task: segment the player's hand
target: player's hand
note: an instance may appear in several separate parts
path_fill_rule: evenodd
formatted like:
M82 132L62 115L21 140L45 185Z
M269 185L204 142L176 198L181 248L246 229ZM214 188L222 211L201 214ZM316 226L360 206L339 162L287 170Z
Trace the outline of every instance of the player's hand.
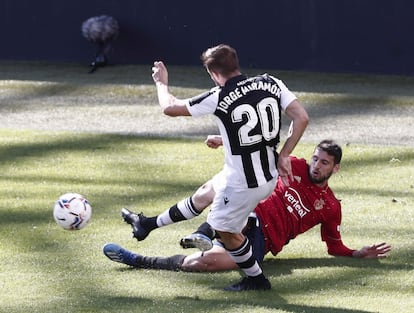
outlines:
M155 61L153 66L152 69L152 77L155 83L161 83L165 85L168 85L168 72L166 67L162 61Z
M215 149L216 149L223 144L222 139L223 138L219 135L208 135L207 139L205 141L208 147Z
M391 246L383 242L384 243L374 244L370 246L366 246L362 247L358 252L357 250L358 257L365 258L383 258L387 257L389 252L391 251Z
M291 165L291 161L289 157L290 156L285 157L281 155L279 155L278 160L278 164L277 166L279 175L282 181L285 186L289 186L289 180L293 180L293 175Z

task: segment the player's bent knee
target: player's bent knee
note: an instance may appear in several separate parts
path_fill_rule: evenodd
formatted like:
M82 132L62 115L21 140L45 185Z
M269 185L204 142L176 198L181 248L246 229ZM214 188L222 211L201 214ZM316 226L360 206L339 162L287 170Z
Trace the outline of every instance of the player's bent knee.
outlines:
M192 196L192 200L195 207L200 213L202 211L211 204L214 198L215 193L210 182L207 182L207 183L198 188L198 189L194 195Z
M215 246L210 250L203 252L205 253L199 252L195 253L186 257L181 267L182 271L193 272L213 272L231 270L238 268L225 250L226 249L216 246Z

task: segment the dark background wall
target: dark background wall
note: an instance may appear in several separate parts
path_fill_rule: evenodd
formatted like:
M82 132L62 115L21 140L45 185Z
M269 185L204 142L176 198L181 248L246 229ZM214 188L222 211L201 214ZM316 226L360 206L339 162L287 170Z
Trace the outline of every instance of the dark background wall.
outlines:
M150 64L156 59L162 59L169 64L182 65L200 65L199 56L205 48L220 43L228 43L238 50L242 67L296 70L387 73L410 75L414 74L414 1L356 0L211 0L207 1L187 0L36 0L0 0L0 60L43 60L90 63L95 53L95 47L82 37L81 24L89 17L105 14L115 17L120 24L120 36L115 42L110 62L120 64Z

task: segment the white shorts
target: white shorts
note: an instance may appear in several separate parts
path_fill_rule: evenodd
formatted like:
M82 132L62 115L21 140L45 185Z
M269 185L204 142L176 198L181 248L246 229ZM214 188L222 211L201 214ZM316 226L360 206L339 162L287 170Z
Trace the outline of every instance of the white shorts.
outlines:
M220 231L234 233L240 233L246 224L249 215L255 208L260 201L267 198L273 191L276 184L277 178L274 178L264 185L254 188L236 188L224 185L221 173L220 173L213 177L212 181L215 192L215 197L214 199L207 217L207 221L215 230Z

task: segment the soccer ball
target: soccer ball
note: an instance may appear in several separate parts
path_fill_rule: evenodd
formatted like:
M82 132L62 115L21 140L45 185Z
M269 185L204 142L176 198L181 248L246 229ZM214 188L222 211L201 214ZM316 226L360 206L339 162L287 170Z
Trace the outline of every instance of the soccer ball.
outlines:
M87 225L90 220L92 212L91 206L89 202L86 198L79 194L75 193L67 193L62 195L61 195L54 205L53 215L55 220L58 225L67 230L79 230L83 228Z

